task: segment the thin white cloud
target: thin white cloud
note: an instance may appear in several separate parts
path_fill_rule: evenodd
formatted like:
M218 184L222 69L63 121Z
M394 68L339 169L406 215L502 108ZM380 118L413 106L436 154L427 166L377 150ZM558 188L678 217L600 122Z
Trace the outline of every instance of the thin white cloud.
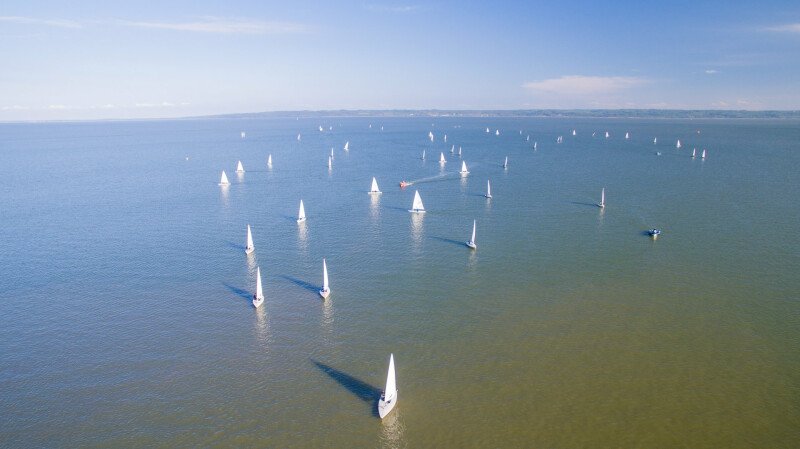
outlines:
M706 74L713 75L718 73L718 71L714 69L708 69L703 72Z
M523 84L524 88L532 91L564 95L580 95L612 93L645 84L650 81L646 79L638 77L626 77L616 76L608 77L592 76L569 75L556 78L527 82Z
M223 18L210 16L191 21L177 22L147 21L120 21L119 23L126 26L194 32L225 34L285 34L300 33L308 31L308 27L302 24L288 22L268 21L233 18Z
M83 27L81 23L75 21L62 19L45 19L17 16L0 16L0 22L13 23L31 25L39 25L64 28L78 29Z
M370 11L380 12L403 13L407 13L415 11L421 8L417 5L385 5L367 4L363 6Z
M766 27L767 31L781 32L790 33L800 34L800 23L791 23L793 24L776 25L778 26Z

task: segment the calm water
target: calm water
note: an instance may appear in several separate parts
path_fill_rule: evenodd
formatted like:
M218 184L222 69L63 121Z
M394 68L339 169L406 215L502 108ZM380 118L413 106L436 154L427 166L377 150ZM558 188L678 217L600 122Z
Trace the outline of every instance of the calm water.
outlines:
M800 124L793 121L729 121L428 118L392 119L213 120L0 125L0 267L0 445L7 447L480 447L770 447L795 447L800 439L800 250L795 230L800 220ZM384 384L390 351L396 356L399 403L384 423L376 417L376 401ZM250 305L256 266L261 266L266 300L258 311ZM325 303L318 297L323 257L327 258L333 295ZM416 218L407 212L417 187L429 213ZM461 146L471 174L459 179L460 159L448 153L451 145ZM252 224L256 250L249 258L243 251L246 224ZM476 253L464 247L474 218L478 224ZM366 192L374 175L385 193L372 200ZM294 222L301 197L309 216L304 227ZM708 160L690 159L692 147L709 149ZM654 243L642 232L656 225L664 231ZM602 187L606 187L607 209L595 208ZM232 183L226 190L217 185L222 168ZM494 199L483 198L487 178L492 180ZM419 180L411 189L399 190L400 179ZM441 150L449 160L443 171L436 161ZM240 158L247 172L242 177L233 173ZM331 147L336 155L330 173L326 166Z

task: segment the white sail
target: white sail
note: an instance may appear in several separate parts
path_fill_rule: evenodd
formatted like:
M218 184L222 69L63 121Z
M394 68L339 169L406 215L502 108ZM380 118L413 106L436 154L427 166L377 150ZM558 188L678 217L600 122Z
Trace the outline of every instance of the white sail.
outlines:
M223 169L220 180L219 185L229 185L230 183L224 170Z
M677 140L676 147L677 148L681 148L682 145L681 144L680 140Z
M375 177L373 177L372 180L371 189L369 193L376 194L380 194L381 192L379 189L378 184Z
M431 142L435 141L434 140L434 136L432 132L433 131L429 131L429 132L428 136Z
M694 148L692 154L692 158L696 158L696 148Z
M330 155L328 158L328 169L331 169L332 167L332 158Z
M605 138L609 138L609 133L607 130L605 133Z
M349 151L349 141L347 141L344 146L343 148L345 151Z
M271 168L272 166L272 157L270 153L268 156L267 164L268 168Z
M237 166L236 172L239 173L244 173L245 169L244 171L242 163L241 161L238 161Z
M459 147L458 156L460 157L462 154L462 148L461 146Z
M602 188L601 193L601 200L599 204L598 205L599 207L604 208L605 206L605 188Z
M629 132L626 132L625 137L625 139L629 139Z
M507 168L508 164L508 157L506 156L504 161L503 168Z
M424 149L422 155L421 160L425 160L426 152Z
M302 134L298 133L297 138L298 141L302 140L301 139L301 135Z
M418 191L415 191L415 196L413 201L412 208L409 212L416 212L420 213L425 212L424 206Z
M440 158L439 162L442 164L445 164L446 162L446 160L443 153L444 152L440 153Z
M447 136L445 133L443 138L444 142L445 144L447 141Z
M298 223L306 220L306 216L303 201L301 198L299 208L298 217L297 221Z
M243 130L240 134L240 135L243 140L246 136L246 134Z
M473 228L471 238L466 244L469 248L476 249L476 245L475 241L476 237L476 220L474 220L473 223Z
M467 167L465 161L462 161L462 164L461 169L459 173L463 175L464 174L468 174L469 172L467 169Z
M246 246L245 250L246 254L250 254L254 251L254 247L252 235L250 226L248 223L247 227Z
M574 128L572 131L572 135L575 136L576 136L576 131Z
M487 192L485 195L486 198L492 198L491 191L490 180L487 180Z
M657 137L654 137L653 143L656 144L657 142Z
M499 136L500 134L500 132L498 128L495 133L495 135Z
M262 288L262 282L260 272L260 267L257 267L257 277L256 292L253 297L252 303L257 309L263 303L264 299Z
M486 134L487 133L490 133L490 131L488 127L485 129Z
M534 142L533 149L536 150L537 148L538 142Z
M333 158L334 156L334 148L331 148L330 157Z
M323 298L327 298L329 296L330 292L326 261L323 257L323 284L322 289L318 292Z
M530 136L528 134L526 137L526 142L530 140Z
M701 155L701 159L706 159L706 151L704 148Z
M454 154L455 150L455 146L453 144L451 147L450 153L453 154Z
M385 389L379 401L378 408L379 415L382 420L394 407L397 401L398 393L396 386L395 369L393 357L391 353Z
M320 125L318 128L320 132L323 132L323 127Z

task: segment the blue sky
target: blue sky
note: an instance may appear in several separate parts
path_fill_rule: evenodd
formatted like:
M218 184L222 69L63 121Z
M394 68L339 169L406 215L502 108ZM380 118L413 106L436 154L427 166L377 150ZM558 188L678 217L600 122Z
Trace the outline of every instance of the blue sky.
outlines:
M800 2L696 2L688 1L588 2L390 2L152 1L128 2L80 1L5 1L0 9L0 120L26 120L167 117L276 110L422 108L457 109L580 108L800 109Z

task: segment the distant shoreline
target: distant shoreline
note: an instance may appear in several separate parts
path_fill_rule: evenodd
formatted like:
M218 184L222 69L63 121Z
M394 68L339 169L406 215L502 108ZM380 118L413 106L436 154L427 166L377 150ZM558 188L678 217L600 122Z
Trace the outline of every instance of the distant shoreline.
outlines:
M149 121L221 119L297 118L410 118L414 117L435 118L542 118L611 119L800 119L800 110L766 110L760 111L740 110L619 109L530 109L508 110L449 110L427 109L417 110L397 109L395 110L312 110L239 113L178 117L84 119L62 120L28 120L0 121L0 124L21 123L115 122L120 121Z
M671 110L649 109L568 109L494 110L446 110L426 109L424 110L359 110L283 111L248 113L224 114L193 118L271 118L275 117L298 118L331 117L437 117L441 118L452 117L482 117L491 118L495 117L534 118L671 118L694 119L717 118L744 118L789 119L800 118L800 110L789 111L777 110L754 111L744 110Z

